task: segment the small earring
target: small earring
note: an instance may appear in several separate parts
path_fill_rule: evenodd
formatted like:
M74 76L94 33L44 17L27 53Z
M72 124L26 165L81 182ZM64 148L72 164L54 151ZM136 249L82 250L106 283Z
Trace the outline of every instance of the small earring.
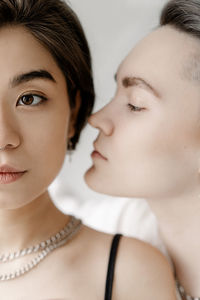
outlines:
M68 142L68 152L69 162L72 162L72 158L73 148L73 144L71 140L71 138Z

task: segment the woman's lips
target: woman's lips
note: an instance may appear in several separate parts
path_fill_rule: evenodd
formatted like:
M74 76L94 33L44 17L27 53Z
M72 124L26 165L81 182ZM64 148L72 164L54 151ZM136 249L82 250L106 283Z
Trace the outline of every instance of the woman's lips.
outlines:
M21 171L7 165L4 165L0 166L0 184L8 184L13 182L17 180L23 176L27 171Z
M99 158L100 159L107 160L104 156L99 153L98 151L94 150L91 155L93 159L94 158Z

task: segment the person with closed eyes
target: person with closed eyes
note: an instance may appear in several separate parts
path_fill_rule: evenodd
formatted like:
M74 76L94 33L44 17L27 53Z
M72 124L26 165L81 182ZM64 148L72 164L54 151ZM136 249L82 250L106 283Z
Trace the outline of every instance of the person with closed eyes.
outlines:
M200 246L199 239L200 215L200 84L200 0L173 0L166 3L162 11L160 19L160 25L139 42L130 52L118 67L115 77L116 81L116 91L111 101L105 106L90 117L89 123L100 131L94 145L94 150L92 154L92 165L85 175L85 179L88 185L97 192L115 196L146 199L157 217L162 237L172 261L174 274L176 280L178 299L200 299L200 271L199 258Z

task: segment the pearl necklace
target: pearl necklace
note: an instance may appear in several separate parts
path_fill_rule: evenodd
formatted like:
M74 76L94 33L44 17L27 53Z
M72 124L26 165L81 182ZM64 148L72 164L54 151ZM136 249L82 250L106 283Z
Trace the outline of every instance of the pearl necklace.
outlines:
M77 219L76 218L72 216L66 226L55 235L51 237L45 241L41 242L38 244L6 255L7 254L2 254L0 257L0 263L3 263L8 262L33 253L39 252L37 256L30 261L29 263L14 271L10 273L4 274L0 274L0 281L6 281L14 279L19 277L25 274L30 271L36 266L50 253L57 248L62 246L68 242L79 230L82 224L81 220Z
M200 300L200 297L193 297L187 294L184 289L181 285L177 279L176 280L176 284L179 292L182 298L183 296L183 299L188 300Z

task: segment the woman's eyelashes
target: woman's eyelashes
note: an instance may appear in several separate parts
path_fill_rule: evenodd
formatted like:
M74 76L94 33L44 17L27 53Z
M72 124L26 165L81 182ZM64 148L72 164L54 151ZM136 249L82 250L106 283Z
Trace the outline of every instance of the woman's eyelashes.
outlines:
M25 94L21 96L20 96L17 102L17 105L15 106L37 106L43 104L46 100L47 102L47 98L45 96L37 94L31 93L27 93L29 94Z
M144 107L138 107L129 103L127 104L129 109L132 111L139 112L145 109Z

